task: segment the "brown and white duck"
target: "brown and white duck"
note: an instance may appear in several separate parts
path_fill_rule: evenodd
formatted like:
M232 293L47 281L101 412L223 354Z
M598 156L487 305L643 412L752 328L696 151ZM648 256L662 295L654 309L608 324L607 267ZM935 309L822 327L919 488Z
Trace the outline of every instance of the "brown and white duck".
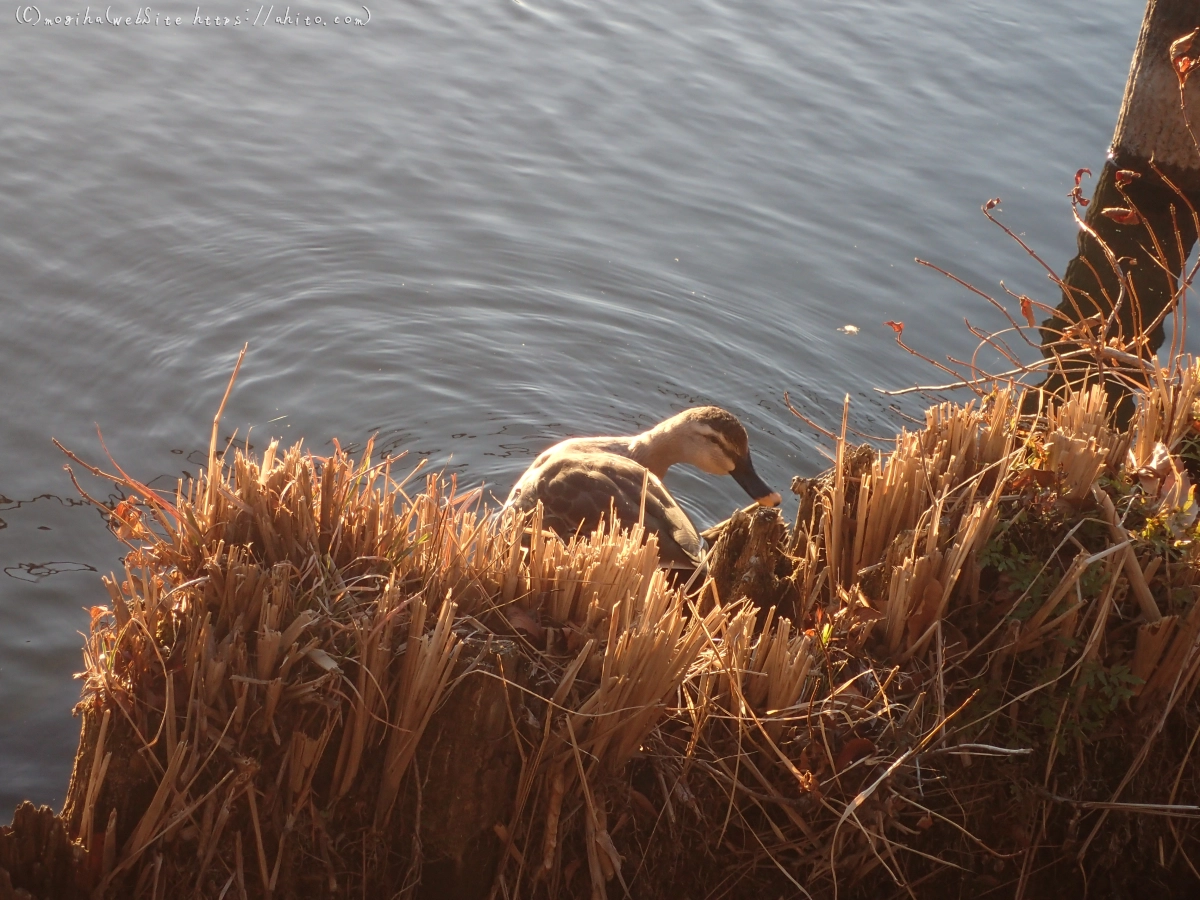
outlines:
M638 435L574 438L562 441L540 454L512 488L504 507L529 512L540 500L544 510L544 524L566 540L576 533L590 531L613 509L625 527L639 521L644 483L646 488L643 522L648 532L657 534L662 565L674 568L693 569L701 563L702 543L694 525L660 480L672 465L685 462L713 475L730 475L759 505L776 507L782 499L754 472L746 430L735 416L720 407L707 406L684 410Z

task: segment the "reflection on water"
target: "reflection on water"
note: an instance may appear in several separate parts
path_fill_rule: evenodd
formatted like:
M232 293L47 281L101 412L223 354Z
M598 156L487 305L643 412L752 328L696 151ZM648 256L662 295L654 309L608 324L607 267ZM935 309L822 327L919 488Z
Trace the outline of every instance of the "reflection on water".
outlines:
M4 501L0 519L0 663L0 819L18 800L61 801L76 740L73 706L85 608L107 600L97 574L119 567L121 550L99 514L78 504L51 437L98 463L97 427L124 470L162 490L205 463L210 422L241 344L251 347L222 427L257 446L272 436L326 453L332 440L402 452L501 497L535 452L572 433L633 434L689 405L723 405L747 424L760 475L777 488L825 466L814 437L781 403L784 390L807 415L832 423L850 392L859 429L887 435L897 419L870 389L928 381L925 365L898 352L883 321L905 320L907 338L961 357L973 349L960 320L988 317L969 297L911 263L915 255L950 265L965 278L1047 299L1044 277L989 231L977 208L986 197L1005 196L1007 218L1051 259L1066 261L1075 241L1065 197L1076 167L1100 167L1142 13L1116 1L1050 5L1018 0L945 6L914 2L617 4L466 0L403 4L355 30L31 29L2 23L0 193L0 493L33 501ZM703 528L743 500L729 481L672 469L667 484ZM328 2L326 15L356 11L351 4Z
M43 581L51 576L69 572L97 572L96 566L87 563L65 560L42 561L25 561L3 566L0 571L11 578L35 584ZM26 509L39 502L53 502L67 508L88 506L87 502L79 498L63 497L47 492L27 499L13 500L0 493L0 511L14 512ZM40 524L33 527L38 531L50 531L54 530L50 525ZM7 522L0 518L0 529L7 528ZM72 522L76 527L83 526L84 522ZM0 588L0 599L5 595ZM18 520L14 517L14 521L27 521L23 518Z
M56 575L65 572L93 572L97 571L95 567L88 564L68 561L51 561L40 563L30 562L4 567L3 572L13 578L34 583L39 582L52 575Z

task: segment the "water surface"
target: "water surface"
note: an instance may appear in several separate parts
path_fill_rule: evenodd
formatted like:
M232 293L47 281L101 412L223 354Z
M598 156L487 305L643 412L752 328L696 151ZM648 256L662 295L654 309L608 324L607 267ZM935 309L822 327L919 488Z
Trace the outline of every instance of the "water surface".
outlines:
M1005 218L1061 268L1075 246L1066 195L1078 166L1100 171L1143 11L1129 2L709 2L646 4L536 0L415 1L374 9L368 26L333 26L332 17L362 10L335 2L292 10L325 18L328 26L191 26L194 7L155 7L185 20L181 27L0 25L0 669L0 821L19 799L61 804L77 737L74 704L86 607L107 601L98 577L119 564L120 550L97 512L78 503L51 436L100 462L96 425L125 470L165 487L203 461L212 417L241 344L251 345L222 433L303 440L321 453L333 437L358 446L369 436L502 495L534 454L559 436L632 432L692 404L719 403L747 422L760 473L778 489L825 466L814 438L784 407L784 391L808 414L833 424L849 392L860 429L893 434L900 419L872 389L942 380L894 345L884 320L904 320L906 338L935 352L970 353L963 317L994 323L977 299L911 261L919 254L993 289L998 281L1056 303L1042 272L980 216L980 203L1001 195ZM746 501L734 484L674 470L667 482L703 526ZM84 12L66 4L41 10L52 17ZM233 3L202 14L252 15Z

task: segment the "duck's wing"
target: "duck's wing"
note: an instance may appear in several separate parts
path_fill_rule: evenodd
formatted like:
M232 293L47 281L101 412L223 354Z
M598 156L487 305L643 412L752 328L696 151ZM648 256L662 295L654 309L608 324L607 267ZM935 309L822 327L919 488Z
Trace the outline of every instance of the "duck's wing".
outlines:
M641 511L643 483L647 486L643 522L647 530L657 534L661 561L666 564L694 567L700 563L701 542L694 526L659 479L639 464L621 455L607 452L573 452L569 448L561 452L544 454L517 483L509 497L508 504L522 511L531 510L540 499L544 510L544 523L566 540L576 533L591 531L613 511L625 528L637 522Z
M541 452L512 488L503 507L514 507L525 512L533 508L535 500L528 500L531 494L543 490L548 466L560 464L562 460L580 460L604 455L629 456L628 437L585 437L566 439Z

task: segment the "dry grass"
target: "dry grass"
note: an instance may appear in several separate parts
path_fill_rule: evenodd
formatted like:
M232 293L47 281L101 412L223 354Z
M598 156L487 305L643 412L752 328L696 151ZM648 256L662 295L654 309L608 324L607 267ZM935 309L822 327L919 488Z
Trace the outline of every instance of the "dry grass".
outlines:
M226 465L214 452L208 468L167 500L119 471L108 475L131 495L112 511L112 528L130 547L123 575L105 579L112 605L94 609L81 706L88 750L77 765L66 814L94 862L95 892L157 896L180 890L201 895L293 893L305 877L299 862L306 854L324 861L320 881L336 891L401 888L418 868L411 825L393 822L404 792L413 788L412 763L433 715L463 675L465 637L510 635L551 682L537 749L528 757L510 833L544 847L535 867L510 874L515 884L535 884L559 864L557 823L562 804L586 800L585 834L591 879L598 893L622 867L609 835L603 781L619 773L663 717L706 643L725 629L725 611L687 617L683 594L668 587L653 538L604 528L564 546L535 521L489 517L478 507L479 491L464 495L433 477L412 497L392 475L392 461L354 460L339 450L326 459L272 443L258 461L238 451ZM111 786L113 744L138 763L141 791ZM354 873L347 859L356 849L367 860ZM569 656L545 652L556 637Z
M1130 433L1110 427L1104 392L1086 391L1031 418L1007 391L968 406L940 405L884 455L838 442L839 469L800 488L802 516L791 536L792 608L761 611L748 599L718 598L711 582L693 599L667 584L653 536L604 526L565 545L532 519L487 516L478 497L432 477L410 494L393 461L268 446L260 460L230 452L166 499L119 471L106 475L130 494L111 515L113 531L130 546L124 573L105 580L112 603L95 611L85 654L84 735L64 817L86 851L94 896L436 896L428 867L437 836L433 755L471 739L444 718L472 674L510 686L499 693L511 785L498 820L475 823L493 847L488 880L493 897L846 896L920 895L932 885L1000 886L1030 896L1045 866L1109 873L1096 837L1113 844L1136 818L1153 837L1162 872L1191 875L1197 791L1181 740L1194 737L1200 644L1189 470L1196 463L1199 367L1192 364L1148 391ZM500 642L524 674L486 664Z

